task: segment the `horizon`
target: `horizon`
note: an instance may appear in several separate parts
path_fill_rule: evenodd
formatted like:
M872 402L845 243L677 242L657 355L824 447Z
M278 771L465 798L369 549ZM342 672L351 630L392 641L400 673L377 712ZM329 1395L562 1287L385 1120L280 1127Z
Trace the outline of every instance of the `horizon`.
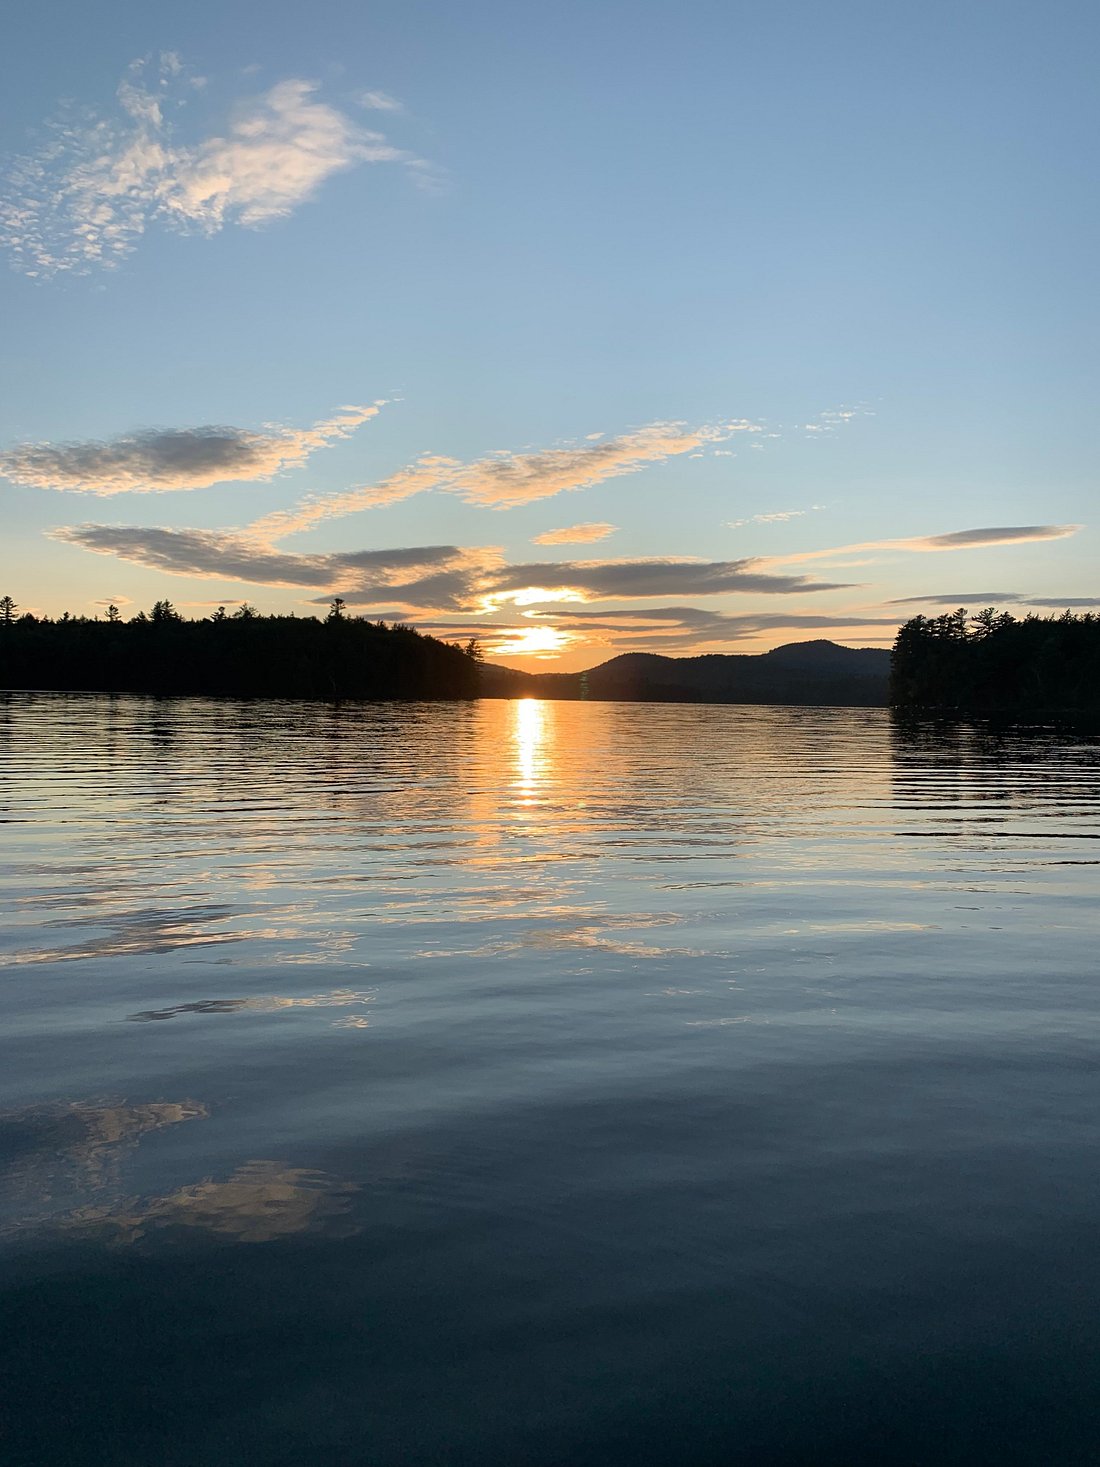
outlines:
M189 616L220 604L317 615L338 594L352 613L406 623L450 641L479 637L490 661L524 671L578 671L632 650L674 655L758 653L802 639L885 648L910 615L993 605L1018 612L1099 606L1094 502L1097 437L1088 369L1097 328L1088 67L1100 21L1081 5L1056 6L1057 25L1021 4L966 15L937 5L913 26L853 4L695 11L696 24L672 29L661 5L632 8L624 65L609 67L625 36L620 13L569 4L549 16L424 4L417 26L393 3L359 14L325 2L309 16L278 3L265 34L204 0L186 12L123 3L108 28L82 8L26 16L0 67L10 108L0 139L0 303L9 322L0 459L6 530L2 588L38 614L94 614L112 601L127 615L165 594Z

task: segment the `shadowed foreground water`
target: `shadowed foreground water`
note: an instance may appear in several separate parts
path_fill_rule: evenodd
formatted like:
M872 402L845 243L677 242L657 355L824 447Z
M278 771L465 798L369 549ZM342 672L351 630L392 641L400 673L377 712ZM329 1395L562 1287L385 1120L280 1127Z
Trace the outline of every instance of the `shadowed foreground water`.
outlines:
M881 710L504 703L348 707L17 694L0 699L3 932L0 948L0 1244L4 1462L179 1467L213 1464L821 1464L1092 1463L1100 1458L1097 895L1100 748L1093 740L898 726Z

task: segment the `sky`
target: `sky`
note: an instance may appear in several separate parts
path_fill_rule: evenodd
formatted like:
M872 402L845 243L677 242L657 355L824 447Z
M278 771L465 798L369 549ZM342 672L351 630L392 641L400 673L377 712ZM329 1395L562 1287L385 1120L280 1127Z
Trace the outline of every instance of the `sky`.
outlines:
M808 637L886 647L901 620L962 605L1042 612L1100 606L1095 525L1098 379L1097 6L1087 3L722 0L590 0L265 4L112 0L103 6L11 3L0 67L0 591L36 614L131 615L165 596L190 617L247 602L262 611L322 616L335 595L355 614L409 623L453 640L478 636L492 661L544 670L589 667L621 652L753 652Z

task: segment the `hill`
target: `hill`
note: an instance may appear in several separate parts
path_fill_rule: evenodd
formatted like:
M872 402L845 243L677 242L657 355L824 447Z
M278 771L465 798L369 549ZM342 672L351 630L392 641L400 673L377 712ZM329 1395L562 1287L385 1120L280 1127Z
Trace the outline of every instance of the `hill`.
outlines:
M891 653L884 649L852 649L823 639L785 645L762 654L714 654L680 658L644 653L625 653L580 674L526 673L492 665L482 667L482 696L535 696L560 699L587 698L599 701L665 701L669 702L822 704L878 707L887 703Z

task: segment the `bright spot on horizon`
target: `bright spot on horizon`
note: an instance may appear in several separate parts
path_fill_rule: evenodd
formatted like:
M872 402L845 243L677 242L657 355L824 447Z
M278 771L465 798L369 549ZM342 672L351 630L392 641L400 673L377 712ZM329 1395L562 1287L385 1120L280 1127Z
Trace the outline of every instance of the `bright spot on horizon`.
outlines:
M536 655L549 656L560 652L568 646L571 640L567 635L555 628L547 626L532 626L511 632L508 640L500 643L495 649L495 655L512 656L523 656Z

